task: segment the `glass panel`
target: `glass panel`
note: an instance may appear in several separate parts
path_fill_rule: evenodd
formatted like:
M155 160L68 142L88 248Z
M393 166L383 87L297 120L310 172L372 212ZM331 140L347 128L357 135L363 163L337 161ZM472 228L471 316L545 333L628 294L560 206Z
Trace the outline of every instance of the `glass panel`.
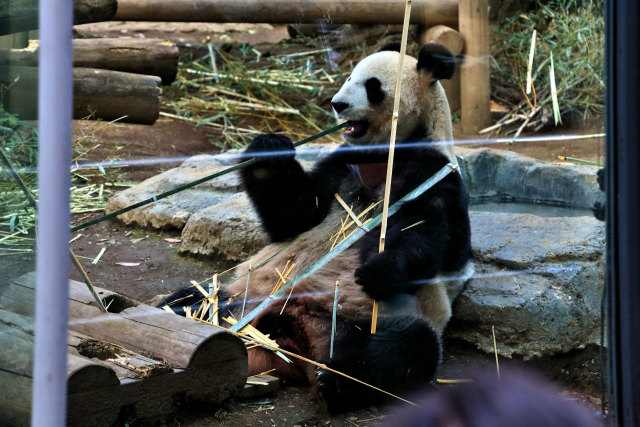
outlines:
M269 374L249 381L249 399L231 411L232 423L334 421L309 394L309 386L283 385L279 394L263 397L275 375L314 387L318 383L331 410L346 411L350 424L385 418L390 412L383 401L407 405L397 398L413 400L432 381L447 396L464 386L442 384L502 375L506 391L518 392L505 361L512 358L554 380L567 398L561 403L577 400L595 412L602 402L601 301L604 276L605 229L590 208L604 198L595 175L604 162L604 14L602 1L414 1L407 40L384 255L379 255L385 180L405 1L392 1L344 6L345 2L264 2L258 11L224 2L197 10L177 4L160 8L122 0L115 20L75 26L75 105L71 248L87 274L72 270L72 287L87 300L72 310L70 327L76 353L109 367L95 393L112 393L113 402L127 395L126 387L110 389L113 378L146 386L146 394L114 410L84 405L81 391L69 407L70 418L82 419L98 412L104 420L160 419L174 413L174 396L187 396L216 405L245 385L246 375ZM394 203L444 167L445 180L400 208ZM197 410L177 408L179 420L214 422L204 404ZM110 314L105 322L83 283L90 280ZM373 296L379 301L377 331L371 335ZM345 374L394 394L393 398L341 375ZM186 382L174 381L188 366L195 377ZM260 332L238 336L247 321ZM302 169L292 160L290 139L295 145ZM332 154L344 141L354 149ZM489 360L490 368L464 369ZM240 155L254 140L251 156ZM496 403L495 417L507 416ZM248 373L242 347L248 347ZM167 398L167 405L149 404ZM234 167L249 158L252 164Z
M15 2L4 2L0 7L0 96L0 342L0 425L29 425L33 365L34 325L33 321L35 294L35 240L37 184L38 138L37 107L37 18L38 12L37 1L19 5Z

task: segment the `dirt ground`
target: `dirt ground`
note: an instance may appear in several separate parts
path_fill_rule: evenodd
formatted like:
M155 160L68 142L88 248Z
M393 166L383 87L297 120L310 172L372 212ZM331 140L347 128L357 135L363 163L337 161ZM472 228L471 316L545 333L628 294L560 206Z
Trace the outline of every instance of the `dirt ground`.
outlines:
M71 245L96 286L107 288L141 301L178 289L192 280L200 280L230 267L229 263L215 258L186 256L179 253L180 230L154 230L125 225L117 220L109 220L76 233L72 237L80 235ZM331 418L309 388L285 384L279 392L246 401L233 401L220 408L189 407L181 411L169 425L183 426L288 425L312 426L331 425L337 426L376 425L385 422L386 408L372 408ZM210 143L212 131L162 117L154 126L123 124L115 123L96 135L96 142L102 144L83 160L101 160L114 153L121 159L164 160L160 163L121 169L130 181L140 181L178 165L187 156L218 151ZM160 37L174 40L184 49L198 45L208 36L215 40L272 44L288 37L285 27L203 24L106 23L78 26L75 31L82 36ZM599 350L594 345L565 355L528 362L529 366L540 370L551 380L561 382L566 388L567 398L582 401L596 411L599 403ZM585 140L507 144L494 144L490 140L476 145L510 150L543 160L554 161L561 155L602 162L604 157L603 138ZM465 343L447 338L445 361L439 376L446 378L458 378L460 367L476 361L493 362L493 356L481 353ZM602 132L603 124L601 118L588 123L574 123L560 129L548 130L546 134L592 134ZM74 215L73 224L79 224L100 214ZM75 122L75 137L86 133L85 123ZM456 139L466 139L472 136L463 135L456 124ZM91 264L102 248L107 248L98 263ZM79 281L79 275L73 270L72 277ZM23 269L18 266L12 274L18 274ZM124 262L138 265L124 266L117 264ZM20 265L29 265L24 259Z

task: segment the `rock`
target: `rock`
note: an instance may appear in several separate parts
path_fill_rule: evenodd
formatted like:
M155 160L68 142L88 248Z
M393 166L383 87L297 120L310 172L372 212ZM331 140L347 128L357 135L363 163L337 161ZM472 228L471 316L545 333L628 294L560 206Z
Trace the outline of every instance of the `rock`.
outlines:
M497 196L508 199L516 199L520 201L543 202L583 208L589 208L602 196L596 181L597 167L569 164L560 164L540 161L512 152L485 148L479 149L457 148L456 149L467 188L472 198L484 198Z
M147 205L119 215L118 218L128 224L135 223L143 227L165 228L170 227L182 229L191 216L211 206L216 206L227 201L231 196L242 191L242 186L237 172L231 172ZM179 166L148 179L137 185L121 192L107 201L106 212L110 213L207 176L221 171L235 164L238 160L238 151L233 150L226 154L214 156L204 155L192 157ZM336 145L316 144L298 149L298 157L302 166L307 169L313 164L310 160L319 154L334 149Z
M242 190L240 180L236 173L229 173L145 206L133 210L123 214L118 217L127 224L136 223L142 226L151 226L155 228L175 227L180 229L184 226L191 215L209 206L219 204L234 194ZM223 156L215 156L201 155L188 159L180 166L148 179L136 186L132 187L117 194L108 201L106 211L110 213L203 177L220 171L232 165L233 161Z
M265 246L269 241L268 237L262 229L258 216L252 207L248 198L244 192L234 194L218 204L205 208L190 216L182 233L182 244L180 250L197 254L213 254L222 256L227 259L237 261L244 261L259 249Z
M567 217L545 218L527 214L472 212L472 244L476 266L476 274L454 304L454 316L447 333L472 343L483 351L493 352L492 326L495 326L498 351L503 356L521 355L526 359L539 356L564 352L594 342L600 327L600 299L604 282L604 224L591 217Z

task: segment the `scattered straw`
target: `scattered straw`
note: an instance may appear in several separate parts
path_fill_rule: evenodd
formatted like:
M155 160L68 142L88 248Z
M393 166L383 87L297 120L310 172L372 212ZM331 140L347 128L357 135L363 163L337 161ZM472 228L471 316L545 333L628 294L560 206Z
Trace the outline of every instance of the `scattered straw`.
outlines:
M337 200L341 206L342 206L358 227L362 227L362 224L357 216L356 216L352 210L337 193L333 195Z
M276 341L263 334L256 328L249 324L241 329L238 334L252 339L254 343L258 344L260 346L274 351L277 355L288 363L292 363L292 361L283 354L284 350L280 349ZM222 319L231 325L235 325L237 321L231 317L227 317ZM221 327L218 325L214 325L209 322L203 322L216 326ZM203 320L199 319L195 319L198 320Z
M99 261L102 256L105 252L106 251L106 247L103 247L99 253L93 260L91 264L96 265Z

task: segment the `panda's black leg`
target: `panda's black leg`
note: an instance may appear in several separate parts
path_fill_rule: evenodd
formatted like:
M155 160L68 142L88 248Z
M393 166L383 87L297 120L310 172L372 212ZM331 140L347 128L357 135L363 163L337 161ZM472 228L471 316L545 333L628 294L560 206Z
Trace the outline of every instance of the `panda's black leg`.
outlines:
M441 359L441 345L439 336L424 319L411 316L399 315L379 318L376 335L369 335L368 325L360 325L361 331L339 337L334 349L334 356L326 365L331 368L349 375L386 391L403 397L415 389L426 386L435 374ZM334 413L383 402L389 396L328 370L320 370L318 378L319 391L326 400L329 411Z

